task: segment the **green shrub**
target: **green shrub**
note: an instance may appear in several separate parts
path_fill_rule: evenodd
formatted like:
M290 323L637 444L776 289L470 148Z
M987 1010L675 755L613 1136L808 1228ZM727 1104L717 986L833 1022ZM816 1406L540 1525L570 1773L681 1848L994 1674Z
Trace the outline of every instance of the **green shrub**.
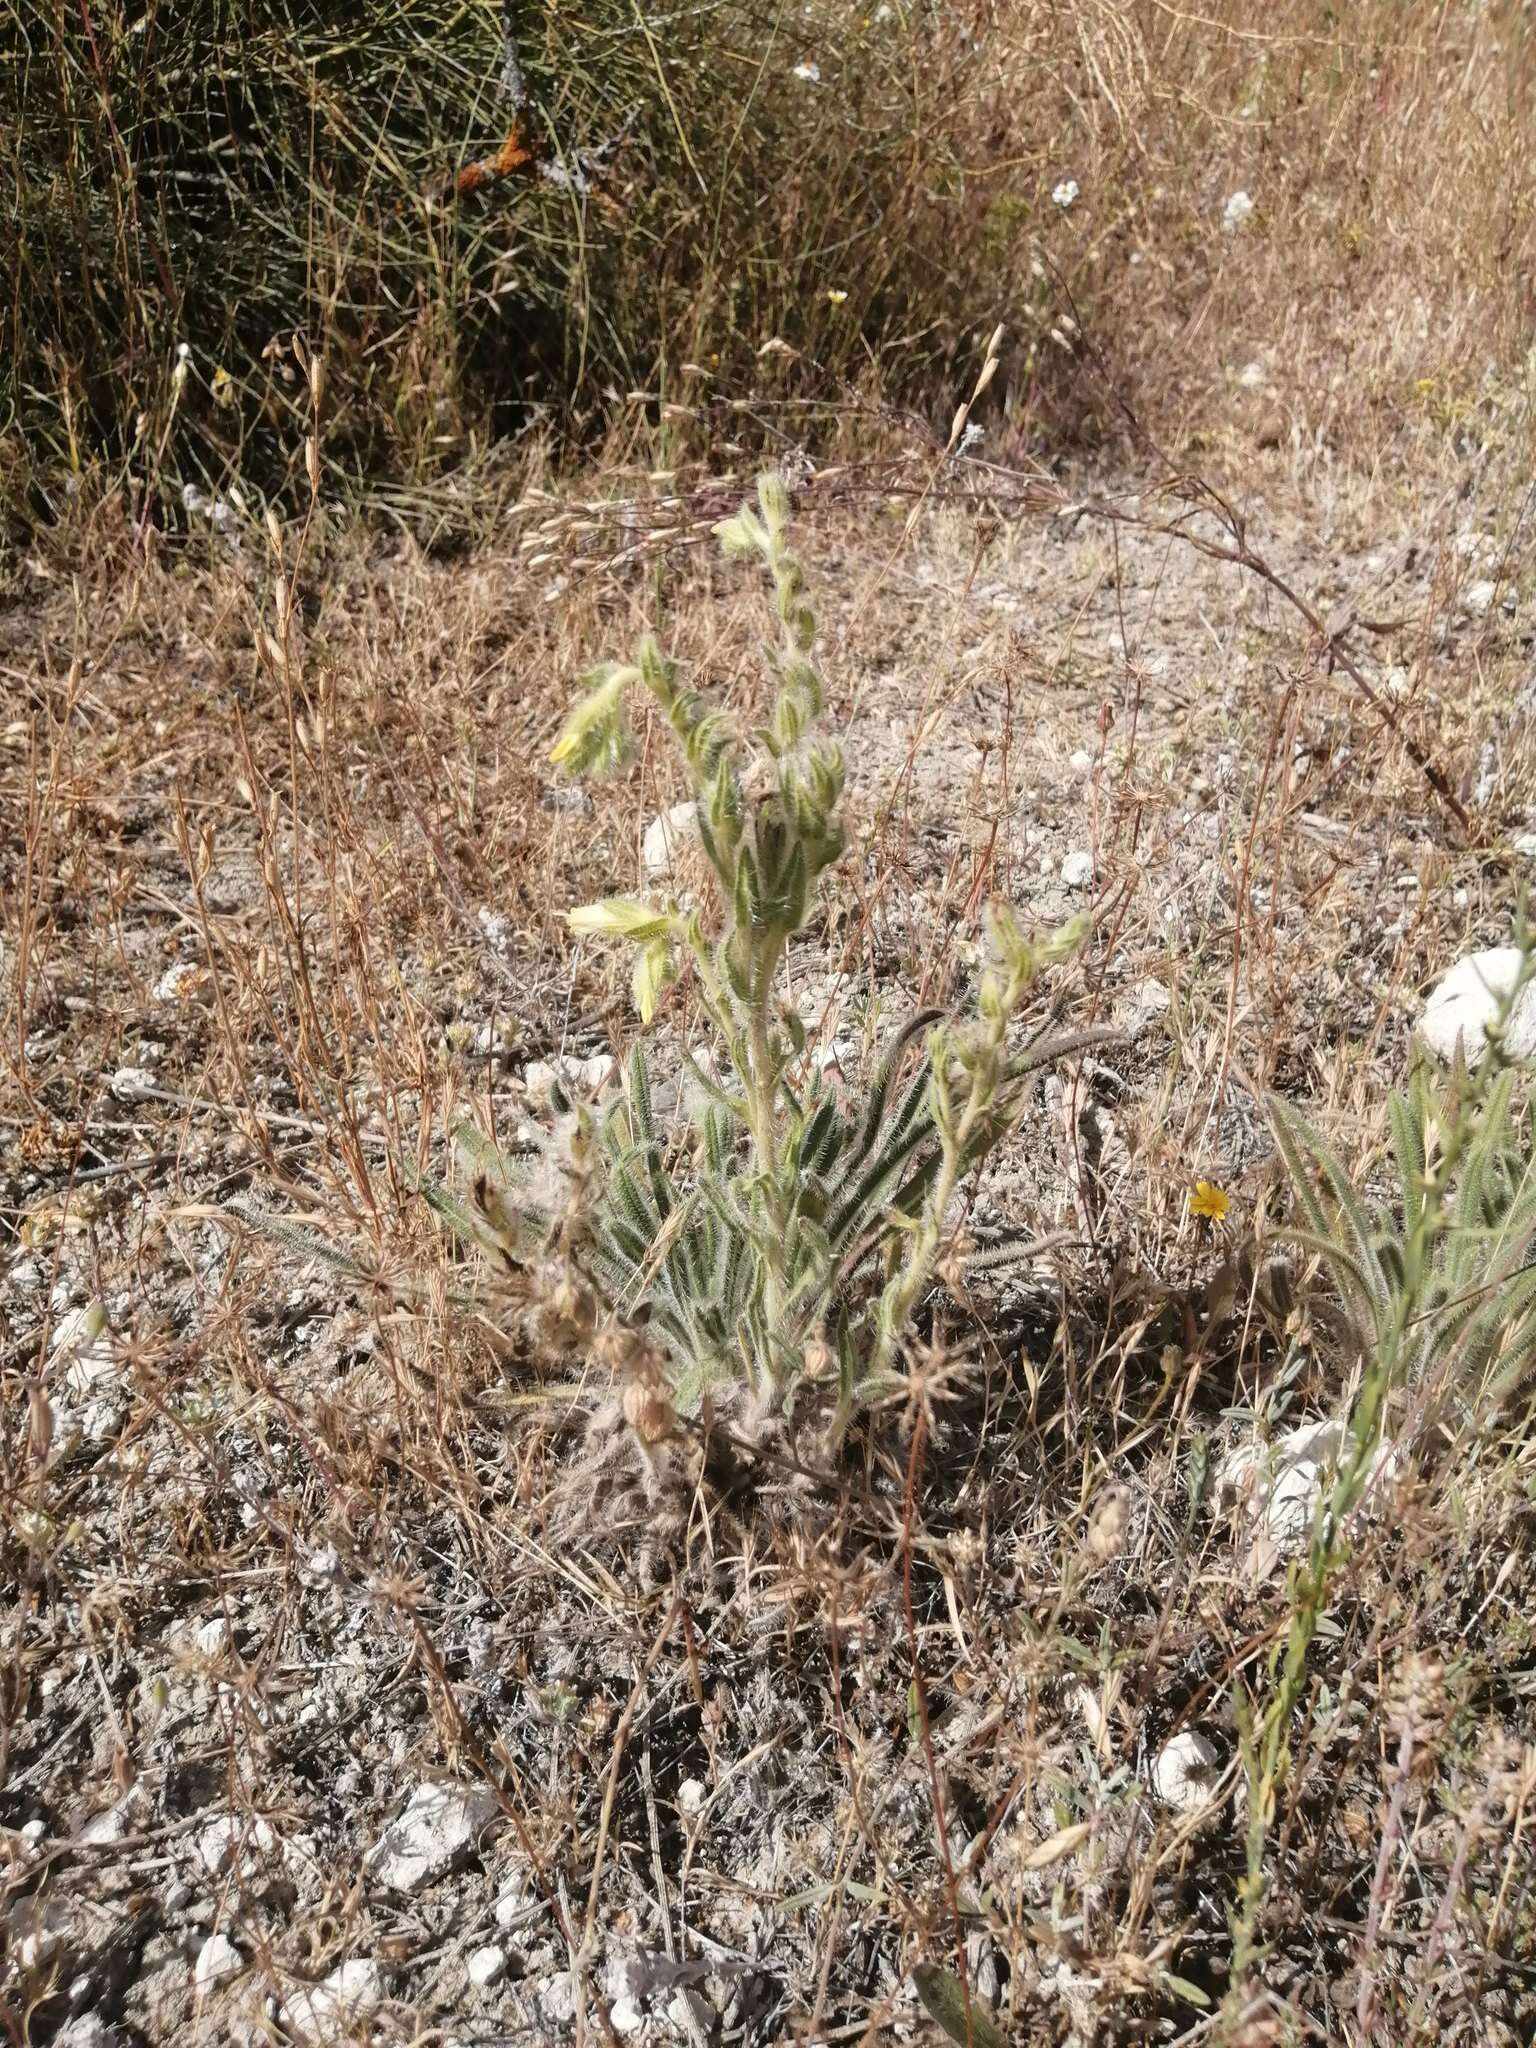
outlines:
M1516 1072L1494 1060L1474 1081L1462 1071L1438 1094L1421 1066L1406 1089L1388 1097L1396 1181L1390 1205L1364 1198L1323 1138L1289 1104L1273 1103L1271 1124L1308 1221L1289 1236L1321 1257L1343 1304L1352 1349L1393 1387L1420 1389L1483 1413L1518 1394L1536 1356L1536 1144L1531 1111L1515 1114Z
M822 732L814 621L802 572L788 545L786 489L769 476L750 505L716 528L728 555L758 557L771 579L777 635L763 657L771 700L750 732L682 680L677 665L647 638L633 661L594 669L552 752L568 770L614 769L629 757L626 698L645 691L670 729L692 784L712 901L609 899L567 913L572 929L634 946L633 998L643 1024L655 1026L668 987L687 978L713 1038L707 1063L676 1047L684 1083L677 1117L658 1117L645 1045L632 1049L626 1095L600 1116L553 1089L554 1125L542 1141L513 1156L466 1122L452 1142L462 1189L401 1169L456 1237L489 1257L496 1284L450 1289L451 1306L528 1330L540 1356L595 1356L626 1374L626 1409L642 1444L669 1432L674 1411L694 1412L713 1389L743 1394L755 1420L814 1418L836 1444L855 1415L898 1387L913 1322L954 1246L953 1197L1020 1119L1032 1077L1044 1063L1118 1036L1102 1028L1061 1035L1018 1028L1040 970L1076 950L1085 919L1032 943L1006 905L991 905L973 1018L919 1012L898 1031L862 1092L825 1074L785 985L790 944L817 927L833 868L843 851L841 749ZM364 1285L377 1285L376 1262L242 1200L232 1211L304 1257L322 1259Z
M683 757L696 799L699 839L714 883L712 905L611 898L569 913L574 930L619 938L635 947L634 1000L649 1023L669 982L686 974L712 1029L712 1073L683 1055L698 1108L677 1130L658 1125L645 1052L633 1054L627 1098L593 1127L578 1114L588 1193L579 1230L531 1192L528 1172L473 1133L459 1134L475 1190L472 1208L441 1190L428 1191L450 1223L518 1269L538 1246L561 1251L590 1292L587 1323L646 1321L667 1352L671 1398L690 1410L712 1386L745 1388L757 1414L781 1413L808 1388L838 1437L855 1413L893 1388L900 1351L952 1231L951 1198L1019 1119L1030 1077L1044 1062L1113 1033L1009 1041L1040 968L1077 946L1081 922L1032 945L1005 906L993 906L974 1020L919 1014L897 1036L863 1097L845 1100L820 1071L783 981L789 944L816 919L827 875L843 849L841 750L818 730L823 697L814 657L815 625L801 570L787 543L785 488L765 478L758 500L717 529L728 554L759 557L771 579L778 636L764 657L772 701L750 735L681 679L676 665L647 639L632 662L595 669L553 752L567 768L609 768L628 756L625 698L638 689L655 701Z

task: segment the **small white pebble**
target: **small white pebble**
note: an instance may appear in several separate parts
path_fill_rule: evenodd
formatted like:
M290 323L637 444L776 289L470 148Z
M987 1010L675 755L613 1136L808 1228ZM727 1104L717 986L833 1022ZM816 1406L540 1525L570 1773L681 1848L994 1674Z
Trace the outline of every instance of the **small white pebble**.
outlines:
M698 839L698 807L696 802L690 801L677 804L653 818L644 832L642 847L642 865L647 880L661 882L673 873L678 857L684 848Z
M244 1966L244 1959L239 1949L222 1933L214 1933L200 1948L194 1972L194 1985L200 1998L241 1972Z
M493 1911L497 1926L504 1932L511 1931L533 1916L540 1904L537 1895L530 1892L521 1881L514 1881L497 1897Z
M202 989L206 979L204 969L194 961L184 960L175 963L164 972L156 984L153 993L156 1000L166 1002L185 1000Z
M1095 872L1093 857L1089 852L1079 850L1070 853L1064 858L1061 868L1061 879L1064 885L1070 888L1083 888L1092 884Z
M575 1978L569 1970L556 1973L547 1980L542 1992L541 2002L546 2017L558 2024L574 2019L577 2003Z
M198 1650L202 1655L212 1658L223 1655L231 1646L232 1640L231 1630L226 1619L220 1615L196 1628L194 1641Z
M483 1990L490 1988L502 1978L508 1965L505 1951L496 1945L488 1945L475 1950L468 1959L467 1970L471 1983L477 1988Z
M14 1952L17 1966L24 1975L30 1975L41 1970L57 1951L60 1937L53 1929L44 1927L28 1931L17 1941Z
M318 1985L295 1987L283 2009L287 2025L299 2040L317 2045L332 2043L344 2034L355 2034L359 2021L366 2019L386 1998L389 1984L383 1967L371 1958L355 1958L345 1961Z
M124 1066L115 1071L109 1083L111 1092L116 1099L125 1103L142 1102L153 1098L157 1091L157 1084L154 1076L146 1067Z
M1165 1745L1154 1761L1152 1774L1154 1789L1165 1803L1180 1810L1192 1811L1207 1803L1217 1775L1218 1752L1209 1739L1198 1730L1181 1731Z

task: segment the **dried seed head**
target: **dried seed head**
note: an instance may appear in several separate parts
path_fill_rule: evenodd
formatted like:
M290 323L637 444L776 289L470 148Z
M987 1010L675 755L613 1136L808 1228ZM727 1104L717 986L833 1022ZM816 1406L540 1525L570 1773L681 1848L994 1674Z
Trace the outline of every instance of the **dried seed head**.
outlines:
M803 1352L803 1377L809 1381L824 1381L834 1377L837 1370L837 1354L824 1336L817 1334L806 1343Z
M598 1303L590 1287L568 1269L557 1268L543 1273L540 1291L540 1326L547 1340L559 1346L573 1347L589 1339L598 1319Z
M656 1354L648 1350L632 1366L621 1397L624 1417L641 1445L648 1449L668 1439L675 1433L676 1417L672 1397Z
M46 1463L55 1432L55 1414L43 1385L33 1382L28 1388L28 1402L30 1447L33 1460L40 1465Z
M1090 1556L1099 1564L1106 1564L1117 1555L1124 1540L1129 1521L1129 1497L1127 1489L1121 1486L1113 1486L1104 1494L1095 1511L1086 1536L1085 1545Z
M1493 1811L1507 1827L1513 1823L1517 1814L1528 1805L1536 1788L1536 1744L1521 1745L1500 1728L1489 1732L1484 1755L1490 1803Z
M646 1349L644 1341L633 1328L623 1323L609 1322L596 1335L593 1345L593 1357L598 1364L616 1375L626 1370L640 1358Z
M1394 1674L1388 1710L1393 1728L1411 1741L1415 1773L1431 1769L1435 1750L1444 1725L1446 1709L1443 1665L1437 1660L1412 1651L1402 1660Z
M974 1241L963 1231L955 1236L946 1252L936 1265L936 1276L950 1294L960 1299L964 1298L969 1267L975 1251Z

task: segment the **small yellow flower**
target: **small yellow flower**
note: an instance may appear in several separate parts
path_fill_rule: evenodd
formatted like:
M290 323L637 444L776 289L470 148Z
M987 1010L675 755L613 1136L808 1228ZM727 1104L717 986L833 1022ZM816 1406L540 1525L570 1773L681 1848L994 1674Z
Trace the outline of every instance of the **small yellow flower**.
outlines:
M238 391L234 379L227 370L221 366L215 369L211 382L211 394L215 404L224 409L232 408L238 401Z
M833 288L827 290L826 297L829 303L834 306L839 306L847 301L848 293L845 289Z
M1229 1208L1229 1198L1225 1191L1218 1186L1204 1179L1199 1179L1189 1199L1189 1212L1191 1216L1220 1222L1226 1219Z

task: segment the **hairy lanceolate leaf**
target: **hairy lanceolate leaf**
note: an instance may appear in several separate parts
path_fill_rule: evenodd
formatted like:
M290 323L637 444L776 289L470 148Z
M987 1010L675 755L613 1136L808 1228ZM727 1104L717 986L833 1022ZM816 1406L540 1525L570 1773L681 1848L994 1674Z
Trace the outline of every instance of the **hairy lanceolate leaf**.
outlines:
M354 1279L365 1280L369 1277L368 1269L355 1256L338 1246L306 1224L265 1210L242 1197L229 1203L229 1209L251 1228L305 1259L315 1260L328 1265Z
M918 1965L913 1970L914 1981L923 2006L948 2036L962 2048L1006 2048L1006 2038L999 2027L991 2007L973 1991L968 1996L957 1975L952 1971L934 1966Z

